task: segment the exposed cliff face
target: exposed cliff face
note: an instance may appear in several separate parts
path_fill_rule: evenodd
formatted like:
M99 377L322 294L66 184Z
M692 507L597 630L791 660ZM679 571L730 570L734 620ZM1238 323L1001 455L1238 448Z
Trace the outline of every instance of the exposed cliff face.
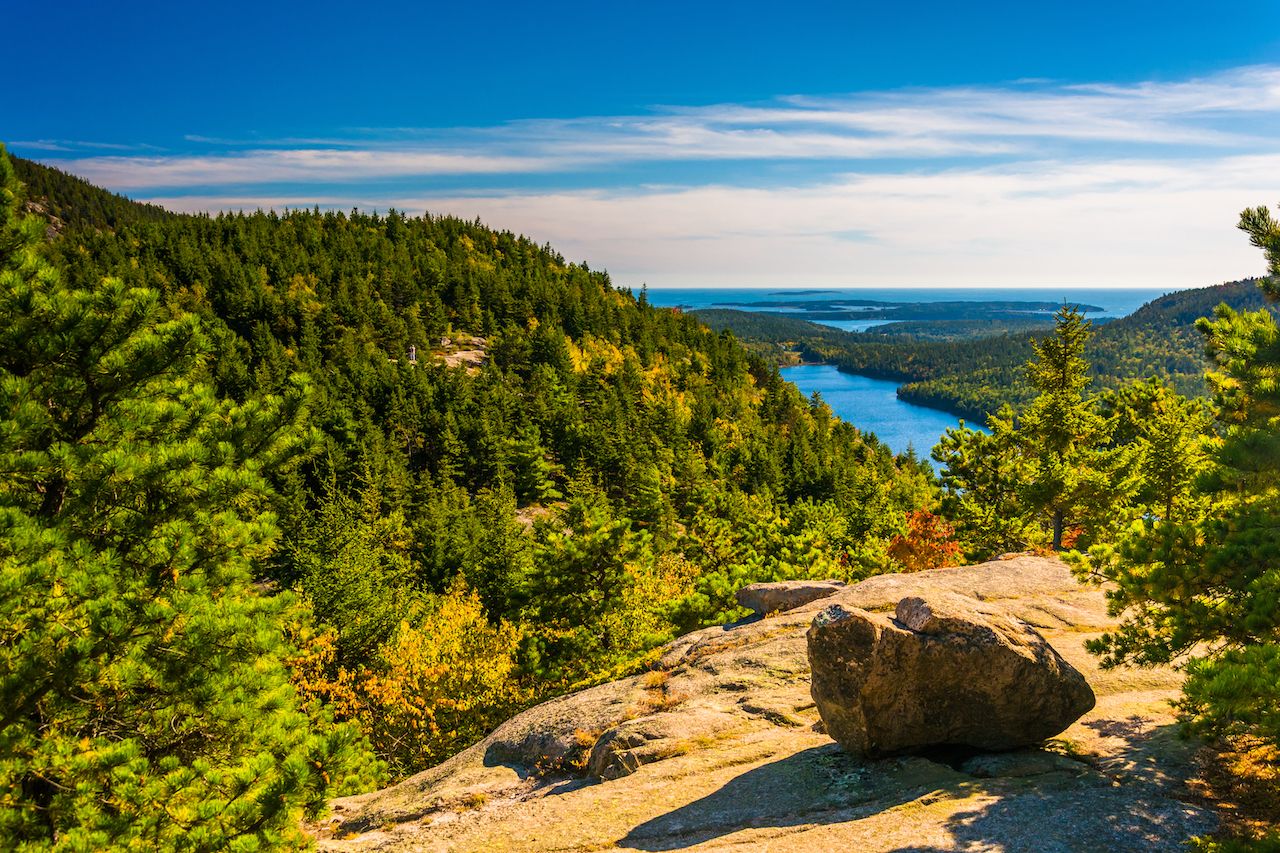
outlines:
M1170 670L1100 672L1082 644L1113 624L1099 591L1078 586L1061 562L1022 556L970 567L877 577L771 618L689 634L667 646L658 670L554 700L515 717L482 742L444 764L382 791L334 802L334 816L316 827L324 850L510 850L835 849L885 851L1002 850L1165 850L1213 827L1213 816L1189 800L1185 787L1194 745L1176 739L1168 700L1177 693L1178 677ZM984 601L1034 625L1063 657L1086 675L1098 698L1097 706L1046 748L999 754L960 753L870 761L848 757L823 731L811 698L805 634L815 614L834 602L871 611L891 611L903 597L952 591Z

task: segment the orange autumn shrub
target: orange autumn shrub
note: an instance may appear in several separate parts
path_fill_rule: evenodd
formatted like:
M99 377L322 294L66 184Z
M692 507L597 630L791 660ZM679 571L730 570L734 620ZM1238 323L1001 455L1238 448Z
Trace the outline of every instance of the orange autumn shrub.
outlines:
M924 510L916 510L907 514L907 531L893 539L888 550L889 556L901 566L903 571L908 572L958 565L962 552L959 543L955 540L953 527L939 516Z

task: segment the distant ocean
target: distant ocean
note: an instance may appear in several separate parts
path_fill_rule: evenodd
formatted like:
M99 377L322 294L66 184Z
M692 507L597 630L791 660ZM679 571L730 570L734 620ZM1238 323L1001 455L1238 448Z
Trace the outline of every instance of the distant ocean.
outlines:
M1123 317L1174 289L1073 287L1037 288L850 288L828 289L740 288L650 288L647 292L650 303L661 307L679 307L685 310L712 308L727 308L750 310L761 302L786 301L790 302L825 301L841 298L887 302L1010 301L1047 302L1098 306L1103 311L1086 313L1090 319L1099 320ZM859 331L878 325L883 321L831 320L819 322L849 331ZM804 313L799 309L768 308L783 313Z

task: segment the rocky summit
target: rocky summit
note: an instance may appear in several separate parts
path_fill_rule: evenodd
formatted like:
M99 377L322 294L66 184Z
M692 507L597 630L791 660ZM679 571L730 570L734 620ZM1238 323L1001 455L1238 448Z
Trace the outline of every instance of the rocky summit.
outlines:
M1083 643L1114 626L1100 589L1079 586L1057 560L1022 556L973 566L875 577L771 617L692 633L669 644L653 670L536 706L510 720L481 742L438 766L387 789L334 802L331 816L311 827L324 850L449 851L726 850L997 851L1165 851L1215 827L1215 817L1188 790L1197 744L1178 738L1169 701L1178 694L1179 677L1169 669L1101 671ZM1096 705L1053 740L1003 753L966 749L877 758L847 754L827 733L813 700L806 633L817 615L833 605L938 637L964 636L950 619L951 594L964 596L984 622L1023 637L1017 620L1033 628L1057 656L1084 675L1097 697ZM973 669L968 687L989 689L1005 674Z
M811 693L828 733L851 754L874 757L947 746L1002 750L1035 745L1063 731L1095 705L1095 697L1083 675L1063 659L1030 624L995 607L948 591L901 599L892 616L833 603L818 614L807 633L812 683Z

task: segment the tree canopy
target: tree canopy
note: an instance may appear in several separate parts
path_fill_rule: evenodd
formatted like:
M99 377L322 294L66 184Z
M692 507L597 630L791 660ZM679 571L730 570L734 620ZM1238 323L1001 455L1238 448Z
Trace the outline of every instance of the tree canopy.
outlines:
M1109 665L1180 662L1188 671L1182 708L1196 729L1218 735L1249 734L1280 743L1280 528L1280 386L1280 333L1273 314L1265 310L1240 312L1224 305L1198 324L1213 363L1209 378L1214 390L1215 431L1204 442L1205 453L1198 457L1184 435L1153 422L1163 452L1178 464L1160 466L1158 482L1191 479L1190 495L1177 505L1161 497L1166 512L1138 519L1115 545L1096 545L1080 563L1083 572L1116 584L1109 594L1114 611L1124 617L1121 626L1092 646ZM1239 226L1266 255L1270 276L1258 284L1270 300L1280 296L1280 227L1264 207L1243 212Z
M306 387L297 383L281 394L229 401L192 375L209 352L198 317L164 311L159 293L107 278L91 289L72 287L43 256L44 223L18 214L19 187L0 149L0 561L0 706L0 785L5 791L0 834L10 846L59 849L174 848L209 850L302 845L299 819L320 809L329 795L359 781L368 758L353 727L332 725L320 708L302 706L282 660L292 652L283 626L303 614L292 595L262 595L251 583L276 540L270 477L297 461L313 439L304 424Z
M929 470L834 418L825 404L805 397L735 338L614 287L607 276L522 237L448 216L303 211L151 216L58 172L36 169L45 210L79 211L86 224L66 227L39 250L67 291L120 300L152 336L190 334L188 349L163 342L121 358L153 368L194 398L185 408L231 470L256 479L225 499L257 527L237 559L247 589L295 647L274 651L303 700L361 728L396 775L422 768L477 740L506 715L527 703L643 664L652 648L679 632L743 615L732 594L744 583L820 574L854 578L895 568L889 545L908 532L908 514L934 504ZM242 431L229 437L212 428L220 417ZM241 411L265 437L233 424ZM51 336L33 328L15 347Z

